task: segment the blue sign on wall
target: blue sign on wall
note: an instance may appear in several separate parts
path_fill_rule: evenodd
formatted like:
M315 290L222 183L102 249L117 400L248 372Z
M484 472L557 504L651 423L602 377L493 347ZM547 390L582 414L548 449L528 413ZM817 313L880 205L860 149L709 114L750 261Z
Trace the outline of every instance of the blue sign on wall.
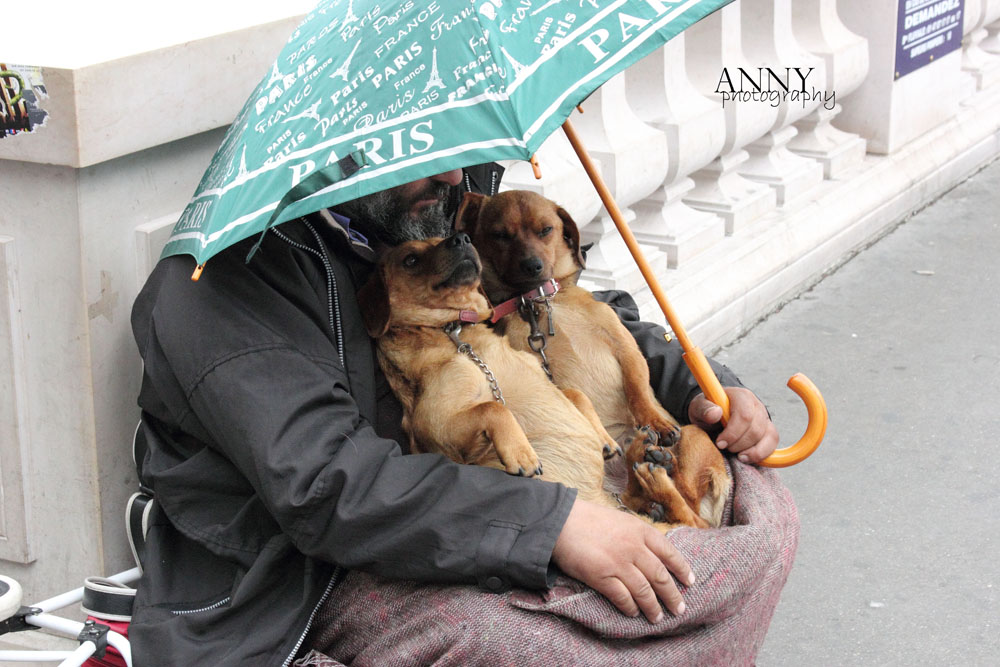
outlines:
M898 7L895 77L897 79L916 70L950 52L960 48L963 35L963 0L899 0Z

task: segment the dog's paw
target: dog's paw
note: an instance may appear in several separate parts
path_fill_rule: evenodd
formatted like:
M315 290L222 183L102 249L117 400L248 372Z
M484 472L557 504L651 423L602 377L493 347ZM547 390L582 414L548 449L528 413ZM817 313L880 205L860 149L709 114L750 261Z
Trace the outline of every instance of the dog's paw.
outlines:
M673 474L675 459L672 448L675 443L661 438L659 433L650 427L642 427L637 430L628 447L626 458L633 468L643 463L648 463L652 465L665 468L668 475Z
M679 426L670 422L664 421L659 422L642 426L637 430L649 434L648 437L654 438L654 443L664 447L669 447L679 443L681 436L681 430Z
M539 463L535 466L526 468L524 466L520 466L515 470L508 468L507 472L512 475L531 478L532 477L541 476L543 473L543 469L541 463Z
M650 445L645 448L644 462L664 468L668 475L673 475L675 464L675 458L673 453L670 449L656 445Z
M525 477L532 477L541 476L543 473L542 465L533 454L520 457L515 461L510 463L504 462L506 472L511 475Z
M650 502L660 504L656 501L666 502L679 494L677 490L667 468L661 465L647 462L633 464L632 470L636 480L642 488L645 498Z
M657 444L660 437L657 431L648 425L640 426L636 431L636 437L648 444Z
M534 448L522 437L512 442L501 439L494 439L494 446L496 455L505 472L514 476L533 477L543 475L541 463Z
M616 456L624 456L624 452L621 446L616 443L612 446L611 444L605 443L602 450L603 459L608 460Z
M648 501L639 509L639 513L644 514L654 521L659 522L663 522L667 517L666 509L662 504L652 501Z

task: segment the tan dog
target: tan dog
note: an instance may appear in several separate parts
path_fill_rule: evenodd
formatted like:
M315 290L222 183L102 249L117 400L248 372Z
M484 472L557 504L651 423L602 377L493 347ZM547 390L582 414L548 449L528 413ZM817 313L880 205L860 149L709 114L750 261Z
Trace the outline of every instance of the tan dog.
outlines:
M480 286L480 261L467 234L457 234L449 238L407 242L385 252L371 280L358 294L368 332L377 340L379 362L404 409L403 425L410 436L413 452L439 452L456 461L496 467L511 474L536 476L577 488L581 498L611 507L620 507L619 501L603 489L604 459L619 451L584 394L574 389L559 390L546 376L534 354L513 349L507 340L481 323L492 313ZM643 501L626 494L623 499L635 505ZM664 532L672 525L653 523ZM642 493L638 485L631 493Z
M626 458L634 472L630 476L627 498L631 509L662 519L698 526L718 526L730 485L722 455L703 431L694 425L679 429L676 421L660 405L651 389L648 365L634 339L611 308L575 283L584 265L578 228L567 212L543 196L527 191L507 191L492 197L468 193L457 214L456 229L468 232L483 261L483 286L500 314L511 303L520 304L522 294L529 303L497 320L497 327L517 350L541 352L556 386L586 392L608 433L627 446ZM557 293L539 294L539 286L553 279L559 284Z

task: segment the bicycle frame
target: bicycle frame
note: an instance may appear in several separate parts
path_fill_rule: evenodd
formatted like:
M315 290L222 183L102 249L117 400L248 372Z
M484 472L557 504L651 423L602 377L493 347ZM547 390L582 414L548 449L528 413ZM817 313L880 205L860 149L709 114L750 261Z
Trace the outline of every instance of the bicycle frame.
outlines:
M40 613L25 616L24 620L26 624L77 640L86 627L84 623L73 621L51 613L78 603L82 600L85 588L81 587L29 606L33 609L39 609ZM78 667L88 660L97 650L95 642L84 639L76 650L68 651L0 650L0 663L15 662L59 662L60 667ZM107 644L119 651L128 667L132 667L131 649L127 638L113 631L107 631ZM137 567L114 575L107 578L122 584L131 584L138 580L141 575L141 569Z

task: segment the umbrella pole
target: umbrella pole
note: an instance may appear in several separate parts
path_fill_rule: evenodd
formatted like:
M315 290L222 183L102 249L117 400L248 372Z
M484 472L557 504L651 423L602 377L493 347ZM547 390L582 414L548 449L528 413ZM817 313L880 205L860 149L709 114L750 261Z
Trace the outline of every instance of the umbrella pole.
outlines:
M692 344L643 255L636 240L602 177L568 119L563 125L564 132L573 147L640 270L684 352L684 360L707 398L723 409L723 424L729 420L729 399L700 348ZM808 423L806 431L798 441L789 447L777 450L758 464L767 467L785 467L796 464L811 455L819 445L824 437L828 418L825 401L816 386L804 375L797 373L786 383L805 403L808 413Z
M587 152L571 123L568 119L563 125L564 132L596 189L601 199L639 268L645 280L684 352L684 360L708 399L722 408L724 424L729 419L729 399L701 349L692 343L648 263L599 171Z

